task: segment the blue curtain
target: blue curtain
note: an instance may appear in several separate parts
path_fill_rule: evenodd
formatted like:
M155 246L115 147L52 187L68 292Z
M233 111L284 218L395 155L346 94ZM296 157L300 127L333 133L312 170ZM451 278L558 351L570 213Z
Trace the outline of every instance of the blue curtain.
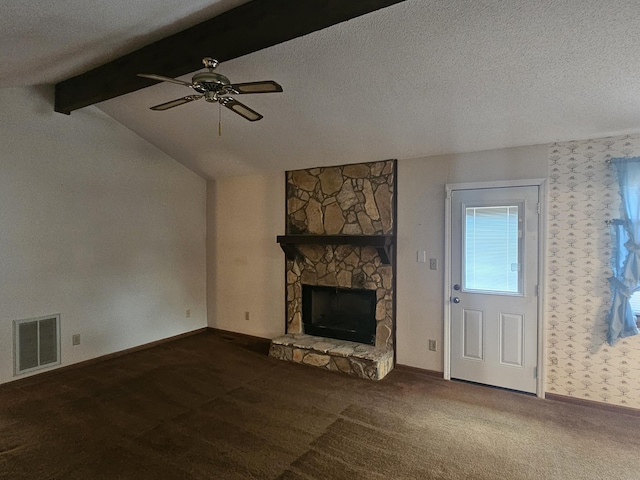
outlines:
M612 305L607 317L608 330L607 335L607 341L611 346L620 338L636 335L640 333L636 325L636 319L628 300L634 292L640 288L640 157L612 159L611 165L616 170L619 184L621 199L621 216L620 221L614 223L615 234L612 255L612 264L613 276L609 278L612 294Z

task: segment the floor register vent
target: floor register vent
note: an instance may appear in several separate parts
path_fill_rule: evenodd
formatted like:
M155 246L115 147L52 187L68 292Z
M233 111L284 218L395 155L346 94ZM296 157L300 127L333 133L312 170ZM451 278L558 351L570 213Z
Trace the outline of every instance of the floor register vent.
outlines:
M60 363L60 314L31 319L19 320L14 321L14 374L17 375L29 372Z

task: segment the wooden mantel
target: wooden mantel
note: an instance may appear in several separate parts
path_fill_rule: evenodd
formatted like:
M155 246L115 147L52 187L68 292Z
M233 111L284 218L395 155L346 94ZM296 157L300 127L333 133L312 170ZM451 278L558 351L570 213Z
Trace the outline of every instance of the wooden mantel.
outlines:
M383 264L391 264L392 257L392 248L395 246L396 240L394 235L324 235L302 234L285 235L277 236L277 240L289 261L303 256L297 248L298 245L335 245L370 246L376 248L377 251Z

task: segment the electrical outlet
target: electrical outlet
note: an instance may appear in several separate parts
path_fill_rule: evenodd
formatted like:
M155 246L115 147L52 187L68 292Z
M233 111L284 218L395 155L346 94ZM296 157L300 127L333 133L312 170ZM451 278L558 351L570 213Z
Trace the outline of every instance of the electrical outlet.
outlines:
M187 309L185 313L185 318L190 318L191 314L191 313L190 309Z
M429 339L429 350L432 351L437 351L437 341L434 339Z
M81 335L79 334L76 334L72 335L72 345L75 346L80 345L81 341Z
M248 321L250 320L250 315L249 311L246 311L245 314L245 320Z
M438 259L436 258L430 258L430 270L438 270Z

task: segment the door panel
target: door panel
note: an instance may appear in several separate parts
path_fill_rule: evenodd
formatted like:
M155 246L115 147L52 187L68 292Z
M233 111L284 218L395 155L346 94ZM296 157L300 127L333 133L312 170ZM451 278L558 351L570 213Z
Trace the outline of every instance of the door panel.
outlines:
M502 364L522 367L523 363L523 322L524 318L523 315L506 314L502 313L500 317L500 339L501 351L500 360Z
M451 286L451 324L450 357L451 377L464 380L534 393L536 389L538 310L536 291L538 280L538 186L453 191L451 201Z
M482 360L484 343L483 312L475 310L467 310L465 309L463 313L464 328L463 331L463 354L464 358L471 359Z

